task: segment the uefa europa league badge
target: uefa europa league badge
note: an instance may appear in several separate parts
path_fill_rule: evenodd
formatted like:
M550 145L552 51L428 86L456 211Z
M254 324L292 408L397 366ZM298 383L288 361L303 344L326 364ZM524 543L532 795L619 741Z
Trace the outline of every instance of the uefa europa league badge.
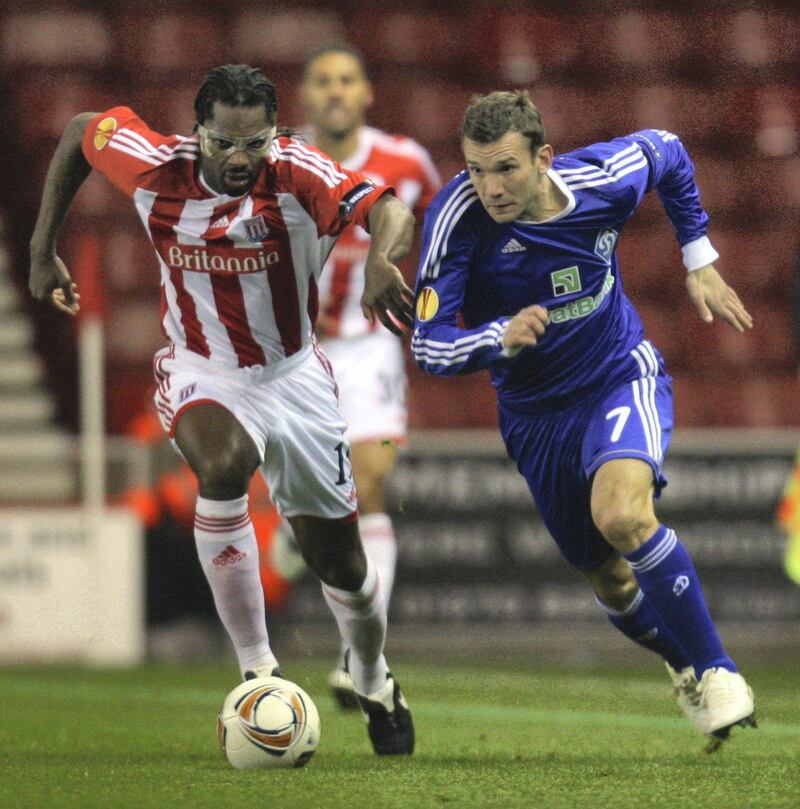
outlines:
M251 242L257 243L264 240L267 236L269 232L263 214L244 220L243 223L247 239Z

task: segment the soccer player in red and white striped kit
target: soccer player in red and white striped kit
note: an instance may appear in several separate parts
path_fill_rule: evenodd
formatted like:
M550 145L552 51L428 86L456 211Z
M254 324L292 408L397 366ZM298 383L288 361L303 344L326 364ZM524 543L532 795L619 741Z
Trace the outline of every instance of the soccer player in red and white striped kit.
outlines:
M224 65L209 72L195 99L196 133L190 137L160 135L149 128L131 109L120 105L101 113L80 113L68 123L49 167L31 247L30 289L36 299L51 299L58 309L74 315L80 306L77 288L56 252L57 235L75 194L93 168L103 173L132 200L154 247L160 268L162 328L169 344L155 356L156 403L163 426L199 480L195 533L198 553L222 621L233 642L244 678L281 674L267 634L256 541L246 502L249 479L260 468L281 513L289 519L307 564L319 578L349 655L349 668L376 753L401 754L413 752L414 732L410 712L385 660L386 605L375 567L363 551L348 446L330 365L314 339L320 271L339 234L351 222L369 230L372 240L365 267L366 283L361 303L364 315L398 333L398 324L409 324L411 294L395 264L410 248L415 218L387 187L340 166L320 151L276 132L277 100L274 85L258 70L246 65Z

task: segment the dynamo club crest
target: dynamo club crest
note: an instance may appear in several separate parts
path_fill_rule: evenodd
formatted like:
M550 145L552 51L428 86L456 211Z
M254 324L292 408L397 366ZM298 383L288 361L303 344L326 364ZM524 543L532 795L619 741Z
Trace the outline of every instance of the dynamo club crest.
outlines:
M607 263L610 264L617 241L619 233L612 228L605 228L598 233L594 249L595 254L597 255Z
M257 243L262 241L268 236L268 229L263 215L259 215L242 221L247 238L251 242Z

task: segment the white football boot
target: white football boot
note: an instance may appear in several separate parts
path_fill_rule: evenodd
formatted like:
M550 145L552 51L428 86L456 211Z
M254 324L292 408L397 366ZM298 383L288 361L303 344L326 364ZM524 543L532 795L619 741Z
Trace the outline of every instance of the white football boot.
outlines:
M731 729L736 725L756 727L753 692L740 673L718 667L707 669L703 674L697 686L701 708L705 713L705 733L712 738L707 748L708 752L718 749L722 742L728 738Z
M673 692L682 711L700 733L707 734L708 712L706 707L703 703L698 688L698 684L693 667L689 666L678 672L665 662L666 667L673 684Z
M349 673L343 666L338 666L329 673L328 680L332 695L339 706L342 710L356 709L359 705L353 683Z

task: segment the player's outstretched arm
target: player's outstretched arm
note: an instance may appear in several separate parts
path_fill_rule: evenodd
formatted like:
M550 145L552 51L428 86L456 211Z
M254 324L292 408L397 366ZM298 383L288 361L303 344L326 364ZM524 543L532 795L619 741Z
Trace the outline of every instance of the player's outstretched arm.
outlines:
M686 283L688 294L703 321L709 323L713 321L713 316L718 315L740 333L752 328L753 322L752 318L745 308L736 292L724 280L711 263L701 268L688 273Z
M74 196L91 171L91 167L84 157L81 148L81 142L86 125L97 113L81 113L73 118L66 126L47 171L40 208L30 245L30 263L29 288L35 299L43 300L49 297L58 309L72 315L79 310L79 295L66 267L56 253L57 236Z
M372 208L369 213L371 244L365 267L365 288L361 299L362 313L372 324L376 316L384 326L397 335L403 334L397 323L410 328L413 322L413 293L405 282L401 272L395 263L407 253L411 246L415 221L413 214L404 204L389 194L385 194Z

